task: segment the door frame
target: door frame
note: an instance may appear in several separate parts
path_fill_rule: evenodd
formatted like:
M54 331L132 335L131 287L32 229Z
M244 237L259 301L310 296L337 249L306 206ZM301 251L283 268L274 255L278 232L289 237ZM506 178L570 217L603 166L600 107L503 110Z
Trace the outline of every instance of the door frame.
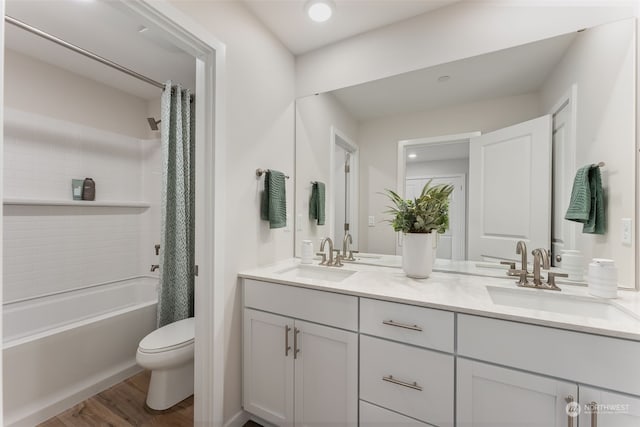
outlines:
M454 251L453 240L452 238L452 260L466 260L466 228L467 216L466 195L467 189L466 180L467 174L459 173L454 173L452 174L445 174L425 176L418 176L405 179L405 182L411 179L431 179L454 178L461 179L462 193L464 197L462 201L462 211L456 212L458 221L456 222L459 226L458 231L460 235L458 241L458 245ZM457 258L454 258L454 254L456 254Z
M119 0L120 4L164 33L178 46L196 58L196 86L195 90L196 116L195 140L196 152L202 154L196 156L195 221L196 232L195 251L195 262L198 267L198 274L195 280L195 336L194 363L194 424L223 425L224 361L224 333L225 215L225 109L226 101L225 86L226 46L191 17L187 15L165 0L142 0L134 2L127 0Z
M357 178L351 180L350 186L349 190L352 196L352 204L349 217L350 233L352 235L353 247L358 248L358 237L359 191L359 147L352 139L334 125L330 125L330 132L329 157L329 168L330 172L328 182L328 193L332 199L331 207L327 215L328 221L329 235L334 242L336 248L341 248L336 240L339 236L334 236L335 224L335 209L333 199L336 184L333 173L335 166L335 147L338 146L346 151L350 153L352 160L350 172L352 176Z
M577 84L573 83L570 87L558 100L549 111L548 113L552 118L552 156L554 140L553 124L556 116L567 104L571 106L568 125L569 129L569 137L567 140L567 145L569 157L569 163L573 164L573 169L568 173L572 173L576 167L576 151L577 111L578 89ZM568 226L568 242L564 243L571 249L575 249L576 243L576 226ZM552 173L552 214L551 235L550 244L553 253L553 231L554 227L553 218L554 212L556 207L553 204L555 189L555 180ZM552 158L552 167L553 165L553 156ZM569 182L572 182L570 177Z
M418 138L398 141L397 146L397 164L396 187L396 192L400 197L405 198L406 164L406 156L407 149L416 147L442 145L452 143L466 142L470 144L471 138L482 135L480 131L474 131L458 134L454 134L431 137ZM401 255L402 251L402 233L396 232L396 254ZM466 255L466 245L465 243L465 257ZM466 243L466 235L465 240Z

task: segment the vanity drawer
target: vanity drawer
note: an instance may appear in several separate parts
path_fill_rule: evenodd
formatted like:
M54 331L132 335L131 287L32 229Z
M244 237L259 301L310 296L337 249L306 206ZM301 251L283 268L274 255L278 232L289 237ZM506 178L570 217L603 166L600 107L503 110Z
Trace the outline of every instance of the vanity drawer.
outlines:
M361 399L419 420L440 426L449 426L453 425L454 377L454 356L389 341L361 335L360 340L360 395Z
M640 342L632 341L521 323L469 315L458 315L458 355L539 373L576 382L593 385L636 395L640 395L640 370L637 365L640 358Z
M450 312L397 303L361 298L360 305L360 329L361 333L382 337L419 346L431 348L447 352L453 352L454 346L454 314Z
M358 301L357 297L278 284L248 279L244 279L244 307L271 312L277 314L353 331L358 331Z
M388 410L360 400L360 418L359 427L430 427L426 424L416 420Z

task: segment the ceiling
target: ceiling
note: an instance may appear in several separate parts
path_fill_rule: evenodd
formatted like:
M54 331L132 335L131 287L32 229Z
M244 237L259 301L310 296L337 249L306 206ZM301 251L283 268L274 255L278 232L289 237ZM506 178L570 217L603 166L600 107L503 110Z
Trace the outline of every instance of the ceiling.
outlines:
M374 29L389 25L460 1L461 0L333 0L335 7L334 15L329 21L322 23L313 22L306 16L305 9L306 0L242 0L248 7L293 54L298 55Z
M406 162L409 163L417 163L429 161L454 160L461 159L467 159L469 156L469 140L458 142L449 142L441 144L435 144L421 145L413 147L409 147L406 149L407 157ZM416 156L412 158L407 156L414 153Z
M151 25L130 16L126 7L113 1L91 0L6 0L6 14L48 33L104 57L161 83L169 79L191 89L195 88L195 59L174 46L161 32L153 29ZM135 95L144 99L157 99L160 94L160 89L129 76L27 32L7 23L5 39L6 47ZM149 27L147 31L140 33L139 29L144 25Z
M338 90L331 92L357 120L367 120L381 117L405 114L501 97L513 96L537 91L560 60L575 37L576 32L541 41L399 75ZM449 76L445 81L440 81L443 76Z

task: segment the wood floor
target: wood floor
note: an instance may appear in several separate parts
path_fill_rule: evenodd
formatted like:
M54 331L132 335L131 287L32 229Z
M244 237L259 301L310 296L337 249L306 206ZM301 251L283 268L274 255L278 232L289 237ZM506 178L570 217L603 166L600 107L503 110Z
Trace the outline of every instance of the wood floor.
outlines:
M146 409L144 405L150 377L150 371L146 371L124 381L48 420L37 427L126 427L130 426L193 427L193 396L192 396L170 409L159 414ZM262 427L258 424L249 421L243 427Z

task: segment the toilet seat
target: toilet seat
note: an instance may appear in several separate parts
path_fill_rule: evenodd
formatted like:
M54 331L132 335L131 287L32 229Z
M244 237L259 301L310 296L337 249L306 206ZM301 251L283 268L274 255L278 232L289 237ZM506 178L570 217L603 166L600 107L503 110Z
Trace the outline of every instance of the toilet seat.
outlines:
M137 350L142 353L150 354L167 352L189 346L193 346L195 331L195 319L191 317L164 326L155 330L142 339Z

